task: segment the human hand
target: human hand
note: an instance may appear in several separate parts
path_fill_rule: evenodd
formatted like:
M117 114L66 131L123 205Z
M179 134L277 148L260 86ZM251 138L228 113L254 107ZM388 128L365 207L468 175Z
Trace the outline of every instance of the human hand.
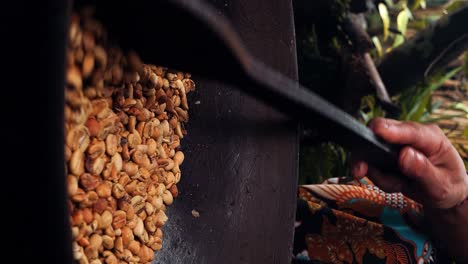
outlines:
M456 150L438 126L432 125L425 125L413 122L404 122L382 118L376 118L369 123L369 128L374 131L377 135L387 142L404 146L400 152L398 163L402 175L396 175L381 171L369 165L364 161L357 161L353 163L353 176L358 179L367 176L378 186L386 192L400 192L420 203L426 207L431 207L435 209L446 209L454 207L468 198L468 178L463 161Z

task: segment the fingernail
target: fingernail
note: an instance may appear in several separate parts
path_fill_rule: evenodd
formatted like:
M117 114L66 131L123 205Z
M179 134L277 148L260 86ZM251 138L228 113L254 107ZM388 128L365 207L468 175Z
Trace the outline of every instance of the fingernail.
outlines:
M416 153L413 149L409 148L407 152L405 158L404 156L405 161L404 159L404 164L406 167L411 166L412 163L415 158Z
M420 153L419 152L415 152L415 154L414 154L416 159L420 161L423 161L424 160L424 156Z

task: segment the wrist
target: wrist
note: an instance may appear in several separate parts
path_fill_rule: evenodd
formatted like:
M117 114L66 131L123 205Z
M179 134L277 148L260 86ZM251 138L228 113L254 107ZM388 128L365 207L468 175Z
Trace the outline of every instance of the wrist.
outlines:
M461 263L468 263L468 252L466 246L468 243L468 228L465 226L468 221L468 198L453 207L448 209L433 208L425 209L425 218L429 234L431 235L433 242L437 244L438 249L444 252L453 259Z
M468 172L465 172L465 180L463 184L465 186L464 191L461 196L461 200L453 206L449 208L435 208L431 206L424 206L424 209L428 216L434 220L437 219L443 219L446 221L453 222L451 221L457 222L456 218L459 219L460 215L466 215L468 212Z
M451 211L455 213L460 213L460 209L462 213L463 212L467 212L466 211L468 208L468 172L465 172L465 176L464 187L465 185L464 191L465 189L463 197L462 195L462 200L452 208L449 209L449 211Z

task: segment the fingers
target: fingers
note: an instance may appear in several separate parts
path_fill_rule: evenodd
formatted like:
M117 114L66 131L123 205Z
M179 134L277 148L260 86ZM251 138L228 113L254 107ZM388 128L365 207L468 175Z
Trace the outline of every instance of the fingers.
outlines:
M368 166L366 162L360 161L354 161L352 167L352 174L355 179L361 179L366 176L366 175L368 171Z
M420 182L424 182L426 186L427 185L436 184L435 179L437 169L428 159L426 156L417 150L411 147L407 146L402 149L400 153L399 159L399 163L400 169L403 173L405 175L413 180Z
M384 139L384 140L394 144L409 145L419 150L427 156L433 155L439 151L444 139L443 133L435 126L429 126L411 122L402 122L394 120L381 118L376 118L369 123L369 128L373 130L376 134Z
M406 187L408 182L404 178L400 176L382 172L378 169L371 166L369 166L367 175L379 188L388 193L398 192L402 192L406 194L405 192L407 191L405 187Z
M410 197L420 196L410 187L410 182L418 182L419 189L425 189L437 183L436 173L436 169L423 154L411 147L404 147L400 153L399 160L399 167L403 174L398 175L384 172L374 167L370 166L365 162L361 161L353 161L352 172L354 178L359 179L367 176L378 186L383 190L387 192L401 192Z
M441 130L435 125L423 125L411 122L403 122L381 118L377 118L368 125L375 133L389 143L404 145L404 147L400 152L398 163L402 175L390 175L372 167L367 168L367 175L374 183L387 192L401 192L426 206L437 208L450 208L456 205L462 199L466 199L466 191L464 186L468 186L466 177L465 168L459 155ZM366 170L362 169L357 165L353 170L353 174L357 177L362 177Z
M423 203L425 201L420 197L424 197L423 192L418 186L413 184L413 182L401 175L397 175L388 173L384 173L378 169L371 166L369 166L367 176L371 179L374 184L387 193L401 192L406 196L416 201Z
M399 160L399 166L402 173L412 181L417 188L413 188L407 191L409 196L416 197L421 197L422 194L434 201L443 200L443 195L439 192L445 188L443 188L445 179L440 178L439 169L434 166L424 154L410 147L406 147L401 150ZM428 201L418 201L423 203Z
M386 173L383 173L379 170L369 165L365 162L361 161L354 161L352 167L352 174L355 179L361 179L366 176L370 178L377 186L383 190L390 193L393 192L401 192L403 188L404 179L400 176L400 177Z

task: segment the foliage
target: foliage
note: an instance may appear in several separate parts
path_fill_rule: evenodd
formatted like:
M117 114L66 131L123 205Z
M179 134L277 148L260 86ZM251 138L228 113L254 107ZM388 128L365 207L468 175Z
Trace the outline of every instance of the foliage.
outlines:
M435 22L440 18L468 5L468 1L464 0L437 0L439 1L431 0L416 0L388 0L379 3L377 9L365 15L369 26L369 33L373 39L376 50L375 54L378 61L384 55L400 45L405 41L408 36L414 34L414 32L421 31L429 25Z
M468 78L468 52L465 52L464 59L464 77L467 78ZM466 88L464 89L468 90L467 86L465 86Z
M421 84L416 86L411 89L404 91L399 95L394 98L395 103L399 106L402 111L398 119L405 121L411 121L423 123L431 123L445 119L449 119L460 116L462 115L453 115L443 116L436 119L431 119L430 114L441 105L439 101L432 102L431 98L432 92L438 88L447 80L451 78L459 72L460 72L461 68L457 68L444 74L437 75L425 84ZM385 112L375 103L375 96L369 95L362 98L359 118L365 125L374 118L379 117L385 117Z
M402 112L399 118L401 120L428 123L437 121L441 119L436 120L430 119L429 115L441 105L437 102L431 103L431 94L445 82L450 79L461 70L461 68L457 68L446 73L434 76L427 84L417 85L417 86L402 92L402 93L397 100ZM452 118L455 116L447 116L446 119Z
M390 52L393 49L404 43L406 34L410 20L413 20L413 16L412 11L426 6L425 0L416 0L411 3L407 1L399 1L395 2L392 0L388 0L383 3L379 3L377 9L367 14L367 22L370 24L369 29L370 27L369 33L374 36L371 37L376 48L376 52L374 55L379 59L386 53Z
M366 125L367 125L369 121L377 117L383 117L385 116L385 112L383 110L380 106L376 104L375 98L373 95L369 95L364 97L361 99L361 105L359 113L359 117L361 122Z
M423 8L434 6L434 1L427 0L386 0L380 2L375 8L366 14L367 28L375 47L372 54L377 63L386 54L405 42L410 35L421 30L444 14L452 12L466 3L460 3L456 0L445 3L440 9L434 9L429 12ZM463 73L466 79L468 75L468 51L463 60L463 66L434 75L428 80L413 87L392 98L395 104L399 106L402 111L398 119L423 123L434 123L468 114L468 106L458 103L452 107L461 114L443 115L436 118L431 118L431 114L441 106L441 102L432 100L432 93L448 80ZM332 177L349 176L350 153L338 145L330 142L326 142L311 146L302 145L300 155L300 184L322 183L325 179ZM340 50L340 32L327 31L327 34L320 32L321 28L312 27L306 32L297 32L308 37L302 37L303 42L298 41L298 53L300 62L302 56L314 57L323 56L335 60L339 57L333 51ZM358 117L361 122L366 124L375 117L382 117L386 114L377 103L373 94L361 98L361 106ZM330 70L325 67L320 67L313 72L300 66L301 79L328 81L333 86L332 82L336 77L331 78L326 74ZM347 6L341 4L337 6L338 14L338 22ZM468 158L468 150L461 145L456 147L464 156ZM320 43L329 43L330 50L326 50ZM464 128L463 136L468 139L468 128ZM468 160L464 159L465 163L468 169ZM312 82L307 86L312 86Z
M300 175L299 184L320 183L329 178L334 177L349 176L350 159L349 161L350 154L343 149L342 147L334 143L326 142L314 147L308 146L303 146L300 155Z

